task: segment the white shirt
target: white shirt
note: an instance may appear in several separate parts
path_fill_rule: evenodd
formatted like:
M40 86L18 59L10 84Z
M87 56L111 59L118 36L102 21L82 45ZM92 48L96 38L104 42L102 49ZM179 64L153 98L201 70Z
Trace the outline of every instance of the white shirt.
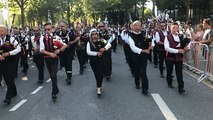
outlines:
M23 32L21 35L21 36L24 40L23 43L26 43L24 45L26 48L27 51L29 48L29 43L28 45L29 39L28 37L30 36L24 34Z
M109 39L108 42L111 43L115 40L115 34L113 32L112 35Z
M16 41L14 37L10 37L10 44L11 44L16 47L15 49L9 52L10 56L18 54L21 50L21 48L17 40ZM6 38L6 36L2 39L0 39L0 45L1 45L5 42Z
M153 47L155 47L155 43L156 39L155 35L153 34L151 45Z
M129 43L131 50L135 53L140 54L142 51L142 49L135 46L135 44L134 40L130 37L129 38ZM134 32L132 33L136 34L140 34L141 32L138 33Z
M160 42L160 36L159 32L156 32L155 39L156 37L156 41L157 43ZM168 31L162 31L164 36L166 37L168 35L167 32Z
M86 50L88 55L91 56L97 56L97 53L99 53L95 51L91 51L90 44L90 42L87 42L87 48L86 46L87 49ZM111 47L110 41L109 43L108 41L104 48L107 50Z
M121 36L120 34L122 41L123 41L127 44L129 45L129 36L127 32L126 34L123 30L121 34Z
M167 37L165 37L164 44L164 46L165 50L169 52L170 53L178 53L178 49L171 48ZM179 42L180 42L180 39L178 35L176 35L172 34L172 35L174 39L174 41ZM180 47L180 43L176 46L179 47Z
M31 39L32 47L35 48L39 48L41 46L38 46L35 40L35 36L32 36ZM40 41L39 40L39 42L40 42Z
M40 52L43 50L45 50L44 40L44 36L43 34L40 38L39 43L40 41ZM63 43L62 39L58 36L56 35L55 34L54 39L59 40L62 44L66 45L67 44ZM53 34L50 34L50 36L53 36Z
M189 28L187 28L186 33L186 37L192 39L192 37L191 32Z

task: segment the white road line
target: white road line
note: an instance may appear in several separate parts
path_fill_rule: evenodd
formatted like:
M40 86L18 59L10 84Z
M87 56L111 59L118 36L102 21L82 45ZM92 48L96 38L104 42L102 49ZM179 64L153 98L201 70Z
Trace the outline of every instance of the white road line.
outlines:
M39 90L43 88L43 86L39 86L38 88L34 90L31 94L36 94Z
M9 110L10 111L15 111L22 105L26 102L27 102L27 99L23 99L23 100L19 102L19 103Z
M177 120L177 119L168 107L164 101L159 94L151 94L153 98L157 104L163 114L166 119L167 120Z
M50 77L46 82L47 82L47 83L51 81Z

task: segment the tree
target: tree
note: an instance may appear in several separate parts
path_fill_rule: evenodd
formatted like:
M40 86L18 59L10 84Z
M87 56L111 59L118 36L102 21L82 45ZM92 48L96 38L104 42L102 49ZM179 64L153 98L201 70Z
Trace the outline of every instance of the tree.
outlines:
M21 11L21 21L23 29L25 26L25 21L24 10L25 10L27 6L27 2L28 4L29 0L11 0L15 2L16 2L19 7Z

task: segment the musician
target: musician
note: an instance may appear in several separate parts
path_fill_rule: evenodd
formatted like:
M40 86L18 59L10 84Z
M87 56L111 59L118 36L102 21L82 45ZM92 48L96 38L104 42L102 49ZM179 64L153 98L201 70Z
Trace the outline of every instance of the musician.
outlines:
M165 58L166 56L166 52L164 46L164 41L165 37L170 33L166 30L166 24L165 22L161 22L160 25L160 31L159 29L155 36L157 45L158 45L157 50L158 50L159 62L160 77L164 78L163 70Z
M105 63L105 71L104 73L106 77L107 81L110 81L110 77L112 72L112 49L110 48L107 52L106 50L106 55L104 59ZM111 44L114 39L112 38L114 37L110 37L112 36L106 28L105 24L102 22L101 21L98 25L99 29L99 35L100 39L103 39L109 41Z
M7 86L7 92L5 98L4 103L9 104L11 103L11 98L17 96L17 92L16 87L14 80L14 75L16 63L14 60L14 55L18 54L21 50L21 49L17 41L14 37L10 37L7 32L7 27L3 25L0 25L0 72L4 78L5 82Z
M27 60L29 47L28 41L29 43L29 39L27 35L23 29L20 30L21 38L21 42L20 40L21 48L21 63L23 68L22 72L25 74L27 74L27 71L29 67L28 62L28 58Z
M67 44L67 48L60 54L60 60L61 66L59 67L65 67L65 69L67 77L66 81L69 86L71 84L72 72L72 61L74 58L75 53L75 49L77 41L79 41L80 37L79 35L78 38L72 29L70 32L68 32L66 23L65 22L61 22L59 23L60 31L56 34L62 39L63 43Z
M0 73L0 88L2 85L2 76L3 78L1 71Z
M33 32L34 30L34 36L31 37L31 41L33 49L33 62L35 63L38 70L38 79L37 83L40 84L42 84L44 79L44 59L43 54L39 51L40 49L40 40L39 42L41 35L40 27L39 26L35 26L37 27L34 27Z
M89 36L84 29L84 32L80 35L80 39L77 43L76 48L76 52L78 59L80 67L80 69L79 73L82 74L83 74L84 70L84 68L86 60L86 54L85 56L86 52L86 49L85 51L86 45L86 44L89 40ZM80 28L79 30L81 30Z
M112 32L110 33L115 35L115 39L111 42L112 46L113 53L114 52L116 52L117 45L119 33L119 27L115 28L117 27L113 25L110 27L113 27L109 30Z
M20 30L18 28L14 27L13 30L13 36L17 41L20 45L21 44L22 36L21 38ZM19 60L21 56L21 52L20 52L14 56L15 58L16 64L15 73L14 71L15 77L16 79L18 76L18 72Z
M133 32L129 38L129 41L130 47L133 53L132 58L133 65L134 67L134 71L135 81L136 89L140 89L140 80L139 76L143 77L142 78L142 92L144 95L148 95L148 80L146 72L147 64L147 60L148 56L150 53L149 42L145 40L145 32L143 31L141 31L142 23L140 21L136 21L134 22L133 23L134 30Z
M185 92L184 88L184 84L182 71L183 61L183 56L184 52L190 48L190 44L188 44L182 45L183 38L178 35L179 26L178 23L172 23L171 26L171 32L166 38L165 36L164 45L166 51L167 71L167 83L169 88L174 88L172 84L172 75L173 67L175 64L176 78L177 76L178 85L178 89L180 94L181 94Z
M44 54L44 58L45 60L46 66L50 75L50 77L52 81L52 99L55 100L57 99L57 96L56 96L59 92L58 86L57 83L57 75L58 65L59 53L63 51L64 51L67 46L61 39L61 38L55 35L53 35L53 30L52 25L51 23L47 23L43 26L45 27L45 31L46 33L42 36L40 38L40 52Z
M100 96L102 95L102 86L104 70L104 61L103 56L104 56L106 51L111 47L111 44L103 39L100 39L98 35L98 31L95 29L91 29L90 32L90 40L87 44L87 49L86 47L87 53L90 57L90 64L94 74L96 81L97 91L97 95Z
M132 52L130 47L129 44L129 37L131 36L133 29L133 25L131 24L130 23L128 28L128 26L124 26L123 29L122 33L121 34L121 38L123 42L124 53L125 55L126 61L128 64L131 71L132 76L134 76L134 69L132 60L132 56L133 52Z

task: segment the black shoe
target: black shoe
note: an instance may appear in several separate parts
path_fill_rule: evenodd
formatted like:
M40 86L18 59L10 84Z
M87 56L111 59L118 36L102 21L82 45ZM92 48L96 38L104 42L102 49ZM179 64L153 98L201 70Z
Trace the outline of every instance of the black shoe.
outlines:
M164 78L164 75L162 74L159 76L162 78Z
M84 70L86 67L86 65L83 65Z
M66 81L69 86L71 83L71 78L67 78Z
M142 90L142 94L146 95L147 97L148 95L148 91L146 90Z
M38 80L37 82L38 84L42 84L43 82L43 80Z
M179 93L181 94L186 92L182 87L180 90L179 88Z
M8 99L3 100L3 102L9 105L11 103L11 99L6 98Z
M135 76L133 73L132 75L133 79Z
M142 88L138 85L134 88L138 89Z
M58 69L62 70L63 68L63 66L59 66L61 67Z
M110 81L110 76L106 76L106 80L109 81Z
M27 74L27 70L24 70L23 68L22 73Z
M15 94L11 95L11 99L12 98L17 96L17 93L13 93Z
M56 94L52 94L52 99L54 102L57 98Z
M168 86L169 88L173 88L175 87L171 84L169 84Z
M81 70L78 72L82 75L83 74L83 70Z
M17 73L14 77L15 79L19 77L18 76Z

